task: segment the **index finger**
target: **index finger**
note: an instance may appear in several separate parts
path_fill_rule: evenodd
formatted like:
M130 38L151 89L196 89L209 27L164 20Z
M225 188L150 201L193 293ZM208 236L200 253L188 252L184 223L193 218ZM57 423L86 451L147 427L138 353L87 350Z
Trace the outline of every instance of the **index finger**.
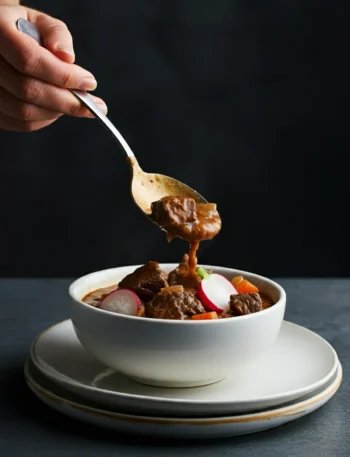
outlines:
M42 36L45 48L46 48L66 63L74 63L75 57L73 47L73 41L72 36L65 23L46 14L41 13L34 11L35 22L34 22ZM29 17L31 21L31 17L33 13L31 9L30 11Z
M93 90L96 88L97 84L93 75L86 70L76 65L65 63L46 49L42 47L33 39L17 30L16 24L10 20L0 28L0 52L6 61L23 74L45 81L56 86L70 89Z

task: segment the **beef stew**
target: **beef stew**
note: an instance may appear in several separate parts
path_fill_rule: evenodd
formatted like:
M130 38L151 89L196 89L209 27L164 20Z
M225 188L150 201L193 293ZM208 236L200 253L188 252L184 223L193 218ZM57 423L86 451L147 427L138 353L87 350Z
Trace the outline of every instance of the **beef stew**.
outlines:
M95 307L101 307L101 303L114 291L127 289L133 291L141 301L141 305L134 315L140 317L159 319L192 320L201 320L230 318L262 311L273 305L273 301L263 293L258 291L257 287L242 277L235 277L231 282L234 293L227 296L227 305L220 311L217 307L215 311L207 305L207 301L203 302L201 292L202 282L206 280L197 274L197 281L188 276L188 257L186 253L179 266L168 274L161 270L158 262L149 262L124 278L119 284L93 291L82 298L85 303ZM216 276L211 271L205 271L207 279Z

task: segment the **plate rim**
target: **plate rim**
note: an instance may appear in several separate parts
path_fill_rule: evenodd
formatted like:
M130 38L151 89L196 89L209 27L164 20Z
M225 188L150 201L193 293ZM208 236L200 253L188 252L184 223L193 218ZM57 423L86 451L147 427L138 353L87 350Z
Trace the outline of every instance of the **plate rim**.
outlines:
M86 385L69 377L57 373L52 369L48 369L40 363L40 361L35 352L35 348L38 341L43 335L56 327L70 323L73 328L73 322L69 319L65 319L44 329L36 336L31 345L30 350L30 357L37 369L54 382L57 382L76 387L86 391L101 392L106 396L134 400L141 400L158 403L167 403L187 405L207 405L221 407L219 406L227 405L228 401L207 401L192 399L184 399L180 400L172 398L154 397L145 395L120 392L113 391L92 386ZM331 351L333 355L333 365L326 376L312 384L301 389L292 390L288 392L290 397L297 395L296 399L321 387L331 379L338 367L339 358L335 350L330 343L321 336L307 328L283 319L281 327L284 325L299 328L297 329L308 333L322 341ZM239 404L243 406L263 401L265 402L277 400L284 398L287 393L282 393L275 395L268 395L258 398L252 398L248 400L231 401L232 405Z
M126 422L146 423L160 425L189 425L193 426L204 425L216 425L239 424L253 422L261 422L288 416L296 416L303 412L307 408L320 402L325 399L327 401L336 393L340 386L343 379L343 370L341 362L338 359L335 377L331 384L317 394L309 398L302 401L296 401L291 405L266 410L254 413L226 416L186 418L168 417L160 417L140 415L116 412L83 404L83 398L80 402L70 400L49 390L41 385L35 380L30 372L30 366L31 364L36 368L29 355L24 364L24 377L29 388L35 393L45 397L51 402L57 402L63 405L67 405L73 409L83 413L114 420L120 420Z

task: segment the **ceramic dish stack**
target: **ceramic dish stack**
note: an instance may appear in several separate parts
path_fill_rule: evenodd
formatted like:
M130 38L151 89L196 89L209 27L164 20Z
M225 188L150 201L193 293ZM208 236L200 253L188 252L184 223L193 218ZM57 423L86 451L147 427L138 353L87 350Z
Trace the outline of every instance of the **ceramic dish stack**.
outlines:
M54 409L73 418L101 427L127 433L168 438L214 438L252 433L276 427L311 413L331 399L339 387L342 379L342 368L336 353L329 343L316 334L298 325L283 321L276 342L264 357L238 376L234 372L221 381L200 387L178 388L157 387L139 383L109 368L84 349L79 340L71 320L67 320L45 330L37 336L32 345L30 356L25 365L25 376L28 386L39 399Z

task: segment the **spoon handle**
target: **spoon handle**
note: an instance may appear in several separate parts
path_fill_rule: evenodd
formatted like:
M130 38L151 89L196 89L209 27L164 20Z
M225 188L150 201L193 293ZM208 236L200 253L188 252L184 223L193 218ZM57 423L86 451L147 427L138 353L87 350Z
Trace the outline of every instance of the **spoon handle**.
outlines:
M111 132L125 153L127 157L135 157L131 149L121 134L113 124L96 104L87 92L79 90L69 90L78 100L82 102L85 106L102 124L106 128ZM35 40L40 45L42 45L41 37L39 32L35 25L28 21L20 17L17 22L17 27L19 31L29 36Z

